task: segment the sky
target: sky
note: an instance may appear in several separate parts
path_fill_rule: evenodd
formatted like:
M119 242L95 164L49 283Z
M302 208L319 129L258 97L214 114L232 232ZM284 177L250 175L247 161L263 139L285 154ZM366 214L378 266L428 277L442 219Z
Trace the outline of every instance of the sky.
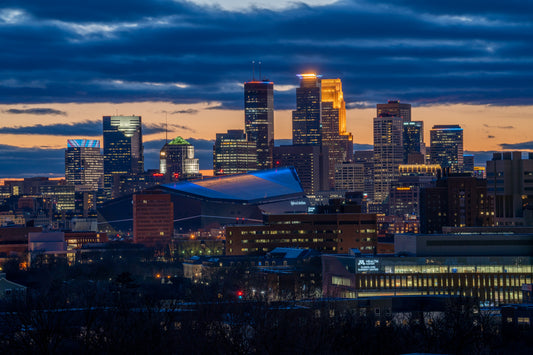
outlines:
M291 110L295 108L295 89L298 84L297 73L314 71L328 78L341 78L347 107L347 129L353 133L357 149L368 149L372 143L372 123L376 104L395 98L413 105L413 120L424 120L427 143L429 128L435 124L460 124L464 129L466 151L475 152L478 163L490 158L490 151L533 150L533 2L518 0L456 0L442 1L402 0L346 1L322 0L292 1L265 1L95 0L85 3L63 0L3 0L0 4L0 45L3 50L0 60L0 177L59 176L64 174L64 151L68 138L100 139L102 133L101 120L102 115L125 114L142 115L146 168L157 168L158 152L165 140L165 121L169 127L169 137L182 136L194 144L202 169L210 169L212 162L212 142L217 132L244 128L243 83L253 78L267 78L275 82L275 137L284 144L291 136Z

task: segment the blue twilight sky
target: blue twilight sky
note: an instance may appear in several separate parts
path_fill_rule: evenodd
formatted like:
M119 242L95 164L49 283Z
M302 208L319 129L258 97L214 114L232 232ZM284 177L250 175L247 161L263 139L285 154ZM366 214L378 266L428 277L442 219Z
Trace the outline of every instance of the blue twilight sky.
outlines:
M276 83L276 110L293 110L295 101L296 73L315 70L325 77L342 77L345 100L349 109L373 108L376 103L397 98L416 106L449 105L453 104L515 107L533 105L533 1L515 0L453 0L441 1L403 0L345 1L311 0L299 2L283 1L265 1L102 0L81 1L65 0L3 0L0 4L0 106L0 177L22 173L15 163L32 157L63 159L58 146L48 147L43 143L24 147L13 143L13 136L34 134L36 141L49 134L71 136L73 131L91 133L99 124L99 117L95 116L74 119L72 113L64 111L60 104L163 102L193 106L169 113L194 115L198 109L193 105L215 103L216 110L242 110L242 83L252 78L251 60L262 61L261 74ZM498 142L502 148L532 148L533 136ZM175 123L185 137L201 128ZM144 129L161 132L162 126L151 122ZM62 174L59 165L49 163L51 174ZM204 147L214 136L195 137ZM146 141L149 149L158 142L156 138ZM491 131L482 138L494 140L496 134ZM499 130L514 124L503 122ZM34 117L34 121L19 119L24 116ZM31 163L38 167L42 158Z

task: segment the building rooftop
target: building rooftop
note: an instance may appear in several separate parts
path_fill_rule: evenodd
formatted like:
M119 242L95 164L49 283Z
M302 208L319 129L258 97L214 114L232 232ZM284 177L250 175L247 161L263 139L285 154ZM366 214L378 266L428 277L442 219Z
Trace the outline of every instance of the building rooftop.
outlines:
M190 145L190 143L186 140L179 136L168 142L168 145Z
M280 197L297 194L303 196L303 190L299 179L293 166L273 169L256 171L247 173L209 178L201 180L178 182L159 186L162 188L169 191L197 197L221 200L228 200L244 202L252 202L260 200L273 199Z

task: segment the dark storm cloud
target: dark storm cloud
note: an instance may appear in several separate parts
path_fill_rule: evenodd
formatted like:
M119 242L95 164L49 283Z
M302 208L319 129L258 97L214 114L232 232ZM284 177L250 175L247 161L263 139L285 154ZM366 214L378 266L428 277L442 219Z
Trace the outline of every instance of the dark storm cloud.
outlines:
M395 97L415 104L466 103L507 105L530 104L533 97L531 82L533 78L533 2L529 1L471 1L431 2L419 0L393 0L380 2L346 1L319 7L304 6L278 11L256 9L248 12L228 12L215 7L203 7L189 2L165 0L91 1L81 7L73 1L53 0L44 4L37 0L18 1L4 0L0 9L0 47L9 49L0 58L0 103L125 101L166 100L178 103L221 102L219 108L242 109L242 83L252 78L251 60L262 60L262 74L280 85L297 85L296 73L313 69L328 77L341 77L346 102L374 104ZM276 93L275 106L279 109L294 109L294 90Z
M503 126L493 125L483 124L484 127L489 128L507 129L513 129L516 127L512 126Z
M79 123L67 124L57 124L45 125L39 124L31 126L0 127L0 134L29 135L41 135L64 136L100 136L102 133L102 121L93 121L87 120Z
M513 143L504 143L500 144L500 147L505 150L533 150L533 141L527 141L529 142Z
M67 116L66 112L50 108L32 108L30 109L11 109L5 110L2 112L9 114L20 114L41 115L54 115Z
M167 130L167 126L164 124L146 124L144 125L143 126L143 135L147 135L152 134L166 132ZM168 126L168 131L178 130L181 131L188 131L193 133L197 132L195 130L189 127L181 125L175 124L169 124Z
M1 178L15 177L44 176L64 176L64 165L65 161L64 154L64 149L45 149L37 147L31 148L22 148L14 146L0 144ZM28 173L28 167L31 167L31 173Z
M199 110L193 109L188 109L184 110L177 110L169 113L172 114L196 114L200 111Z

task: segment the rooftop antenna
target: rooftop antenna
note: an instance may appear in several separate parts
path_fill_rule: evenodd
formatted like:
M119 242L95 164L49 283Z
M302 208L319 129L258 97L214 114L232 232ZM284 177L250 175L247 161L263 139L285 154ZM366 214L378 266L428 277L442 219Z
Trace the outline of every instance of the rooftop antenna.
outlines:
M252 75L253 73L252 81L255 81L255 61L252 61Z
M262 62L260 61L258 62L259 66L259 79L261 82L262 78L261 71L261 66Z

